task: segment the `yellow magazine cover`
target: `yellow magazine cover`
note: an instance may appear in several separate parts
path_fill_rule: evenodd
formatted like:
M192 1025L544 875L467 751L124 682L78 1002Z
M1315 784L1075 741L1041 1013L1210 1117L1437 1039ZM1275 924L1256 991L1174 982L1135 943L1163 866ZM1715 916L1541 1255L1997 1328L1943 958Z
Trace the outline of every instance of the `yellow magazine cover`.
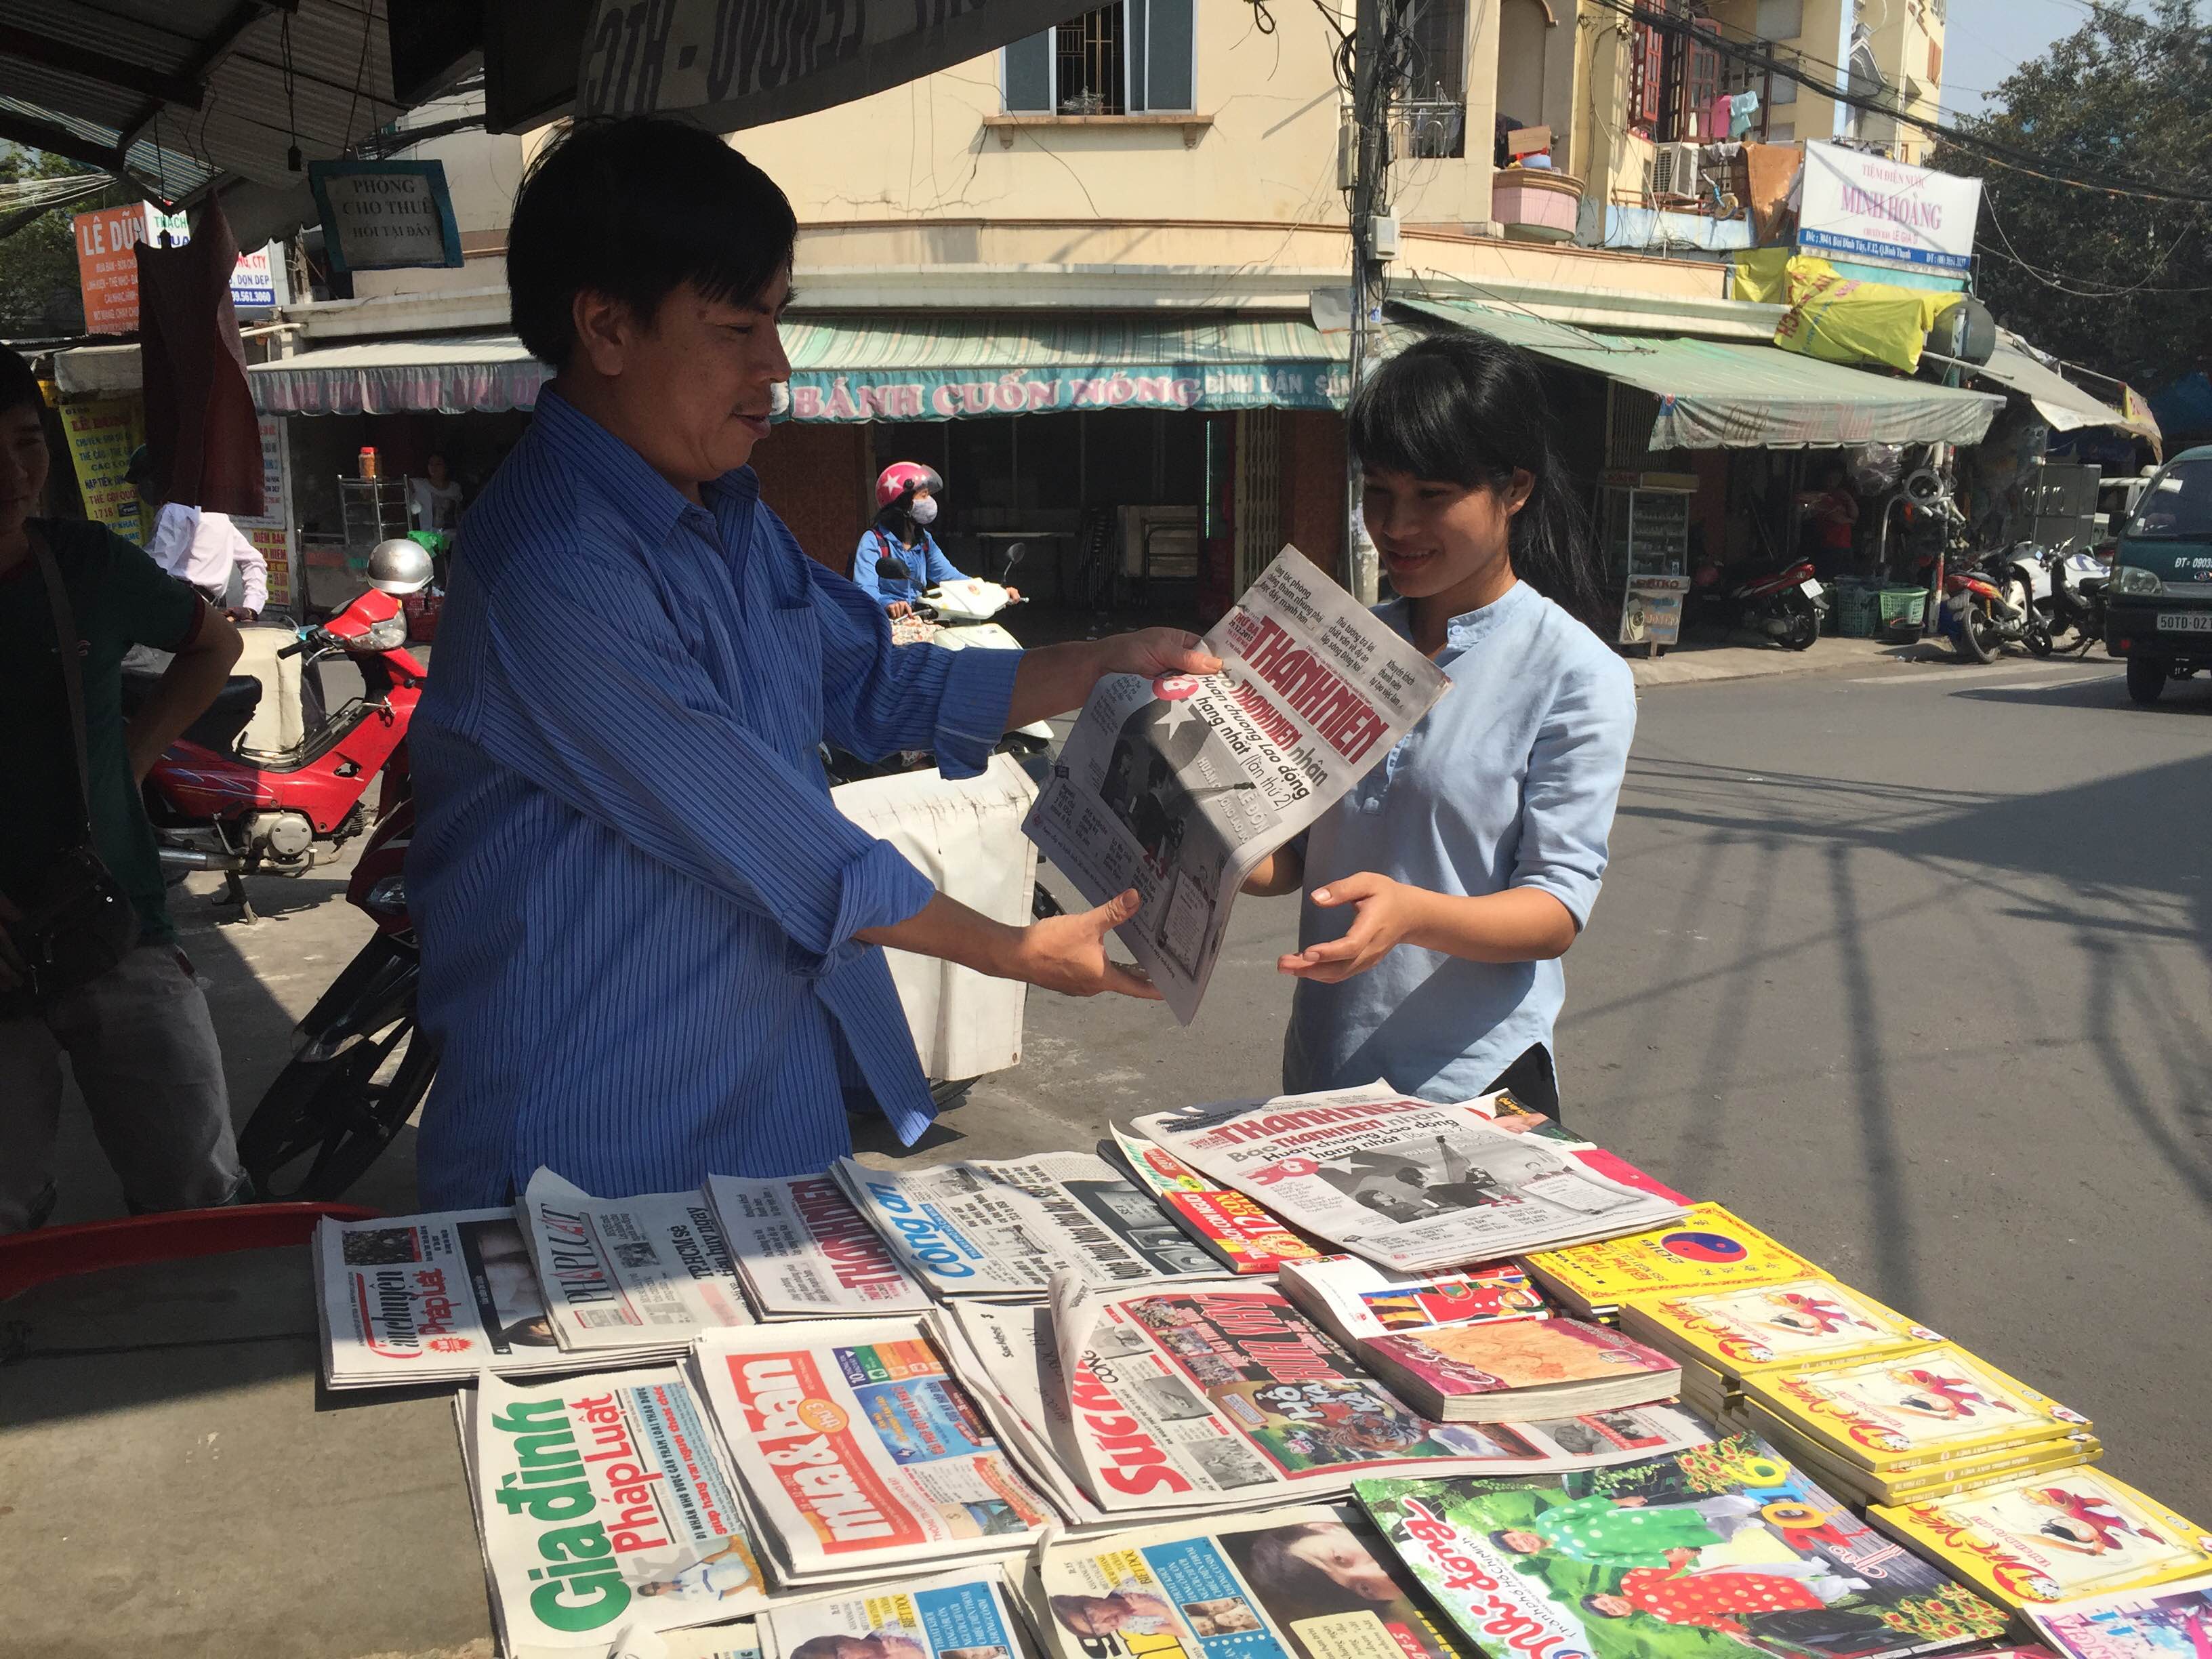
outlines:
M2094 1435L2088 1433L2009 1448L1972 1457L1893 1471L1867 1470L1847 1463L1749 1401L1731 1415L1731 1424L1761 1436L1826 1486L1848 1496L1863 1495L1869 1501L1897 1504L1948 1494L2031 1474L2059 1470L2100 1459L2103 1448Z
M1845 1364L1747 1374L1741 1382L1745 1396L1856 1466L1893 1470L1968 1457L2003 1448L2063 1437L2087 1428L2087 1419L1948 1342Z
M1748 1371L1838 1364L1942 1341L1942 1337L1847 1285L1819 1276L1755 1286L1733 1286L1688 1294L1645 1294L1622 1302L1620 1322L1631 1334L1673 1353L1687 1353L1724 1376L1739 1378Z
M2080 1468L2008 1480L1950 1497L1871 1508L1869 1516L1889 1532L2015 1607L2163 1583L2212 1568L2212 1535L2139 1492L2093 1468Z
M1641 1233L1528 1255L1525 1263L1537 1276L1593 1308L1613 1307L1630 1296L1658 1292L1688 1292L1715 1287L1827 1277L1820 1269L1715 1203L1694 1205L1677 1224Z

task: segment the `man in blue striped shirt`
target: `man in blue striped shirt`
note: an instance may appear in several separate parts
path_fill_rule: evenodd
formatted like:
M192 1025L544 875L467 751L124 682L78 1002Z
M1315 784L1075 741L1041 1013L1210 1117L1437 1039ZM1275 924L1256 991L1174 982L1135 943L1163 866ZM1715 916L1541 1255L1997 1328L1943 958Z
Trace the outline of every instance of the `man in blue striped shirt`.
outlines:
M1156 994L1134 970L1109 961L1104 936L1135 910L1134 894L1084 915L1011 928L961 907L836 811L817 754L823 739L864 756L932 748L948 775L972 775L1007 727L1077 706L1101 674L1214 671L1194 636L1167 629L1018 653L894 647L878 606L805 555L763 502L746 461L768 429L772 385L789 377L776 326L787 297L795 219L777 187L718 138L673 123L635 120L585 126L536 165L516 204L507 252L515 323L525 344L557 369L526 434L471 510L430 684L412 732L420 817L406 871L422 948L422 1023L443 1051L417 1147L421 1201L435 1209L504 1202L539 1164L609 1195L692 1187L710 1172L766 1175L817 1170L848 1147L846 1099L872 1097L908 1143L928 1124L932 1105L879 945L895 945L1071 994Z

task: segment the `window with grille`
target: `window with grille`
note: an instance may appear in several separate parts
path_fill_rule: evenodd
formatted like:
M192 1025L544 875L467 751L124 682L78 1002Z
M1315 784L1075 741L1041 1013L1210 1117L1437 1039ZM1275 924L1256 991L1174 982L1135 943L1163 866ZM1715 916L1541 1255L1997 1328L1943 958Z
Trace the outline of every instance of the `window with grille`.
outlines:
M1115 0L1001 50L1003 106L1009 112L1098 116L1194 109L1195 0Z

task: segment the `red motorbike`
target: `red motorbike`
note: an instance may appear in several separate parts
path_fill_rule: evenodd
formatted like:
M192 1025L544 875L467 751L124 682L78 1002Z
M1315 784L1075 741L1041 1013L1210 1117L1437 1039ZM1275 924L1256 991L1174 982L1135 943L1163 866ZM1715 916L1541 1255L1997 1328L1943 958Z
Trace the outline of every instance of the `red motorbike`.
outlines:
M195 870L222 870L229 879L229 899L244 906L244 873L299 875L331 858L366 826L362 797L402 746L428 671L405 647L408 625L398 596L411 590L409 575L382 580L279 654L311 653L303 670L340 653L357 665L365 690L317 724L297 746L282 750L252 750L239 742L262 696L258 680L234 676L208 709L151 769L143 790L162 865L173 880ZM131 672L125 678L125 713L143 696L157 676Z
M1784 570L1748 580L1729 595L1738 609L1736 625L1761 634L1785 650L1808 649L1819 636L1828 605L1826 590L1814 577L1814 566L1808 562L1797 562Z

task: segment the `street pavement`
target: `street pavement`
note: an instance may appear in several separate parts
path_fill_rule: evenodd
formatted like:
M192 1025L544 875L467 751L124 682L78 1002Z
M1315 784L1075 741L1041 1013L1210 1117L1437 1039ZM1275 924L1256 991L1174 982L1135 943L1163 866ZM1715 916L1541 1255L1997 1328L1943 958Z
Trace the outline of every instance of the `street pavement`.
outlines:
M1790 677L1646 688L1607 886L1590 930L1567 959L1569 1003L1559 1036L1568 1120L1688 1192L1723 1201L1828 1268L2094 1419L2111 1450L2106 1466L2202 1520L2212 1520L2212 1446L2201 1429L2211 1349L2202 1315L2212 1252L2212 903L2204 856L2212 809L2212 684L2185 683L2152 710L2128 703L2117 664L2004 661L1984 669L1881 654ZM934 1159L1091 1144L1109 1125L1161 1107L1272 1091L1289 988L1273 968L1295 924L1290 902L1244 901L1204 1008L1187 1030L1151 1005L1031 995L1024 1064L986 1080L909 1155ZM241 1119L290 1052L289 1028L367 938L367 921L343 902L343 866L301 880L251 883L258 922L230 920L198 877L179 903L185 944L210 984ZM119 1197L77 1110L64 1133L63 1222L119 1212ZM411 1132L351 1196L392 1212L412 1206ZM449 1454L430 1437L422 1479Z

